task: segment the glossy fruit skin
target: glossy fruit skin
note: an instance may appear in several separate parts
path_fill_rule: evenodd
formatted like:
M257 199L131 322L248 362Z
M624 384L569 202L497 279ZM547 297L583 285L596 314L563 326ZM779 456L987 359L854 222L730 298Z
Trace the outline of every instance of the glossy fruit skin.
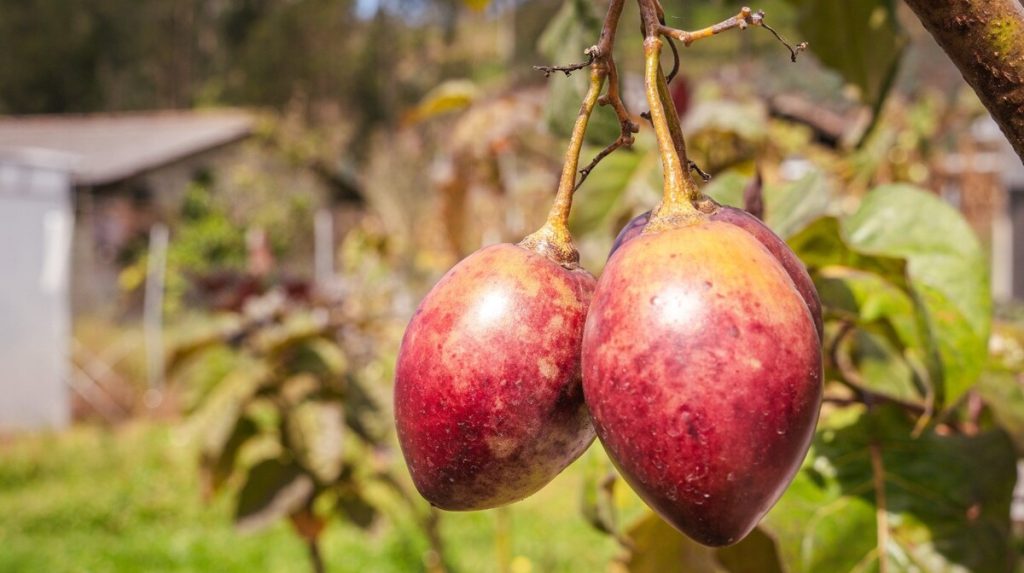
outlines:
M786 271L761 243L741 228L723 222L707 221L675 229L641 235L627 242L612 256L596 288L586 326L583 345L584 392L599 439L627 482L659 514L678 529L704 545L719 546L735 543L748 534L784 491L807 454L821 402L822 368L820 344L810 312Z
M819 338L823 337L823 323L821 301L812 280L802 262L783 240L761 221L746 211L729 206L717 206L717 210L709 215L709 220L725 222L736 226L746 231L763 244L783 267L789 275L812 315ZM650 210L630 220L619 233L614 242L609 257L625 243L640 235L652 215Z
M586 450L595 437L582 394L580 356L583 326L596 280L587 271L566 269L537 253L517 245L501 244L478 250L451 269L426 296L409 324L399 350L394 398L396 424L401 447L417 490L435 506L449 510L475 510L496 507L522 499L540 489Z

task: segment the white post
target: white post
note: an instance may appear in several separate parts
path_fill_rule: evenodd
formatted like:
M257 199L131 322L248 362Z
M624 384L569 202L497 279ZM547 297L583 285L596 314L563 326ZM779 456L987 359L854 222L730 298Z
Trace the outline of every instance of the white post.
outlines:
M144 298L144 331L149 389L144 400L148 407L156 407L162 400L164 387L165 351L163 344L162 328L166 259L169 235L168 227L160 222L151 227L150 234L146 286Z

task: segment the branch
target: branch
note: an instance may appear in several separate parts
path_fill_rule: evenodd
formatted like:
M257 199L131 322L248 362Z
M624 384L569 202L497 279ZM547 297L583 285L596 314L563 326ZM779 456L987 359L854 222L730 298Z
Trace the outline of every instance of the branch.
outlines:
M589 164L579 171L580 177L575 186L575 190L578 190L594 168L606 157L621 147L631 145L633 141L632 133L628 133L628 140L625 131L614 141L597 154Z
M790 51L791 61L796 62L798 54L802 51L806 50L808 46L807 42L802 42L794 46L790 45L776 30L764 23L765 12L763 10L753 11L748 7L744 7L736 15L717 24L692 32L680 30L663 25L659 27L659 32L664 35L678 40L688 47L694 42L733 29L745 30L748 26L759 26L768 30Z
M616 150L622 147L631 147L634 142L634 134L639 131L639 126L635 123L621 98L618 73L613 54L615 37L624 2L624 0L611 0L598 43L585 51L589 58L588 62L563 66L534 66L534 69L544 72L547 78L553 71L561 71L567 75L588 65L594 66L602 76L608 80L607 93L596 99L600 106L610 105L618 118L620 125L620 135L615 141L606 147L585 167L579 171L580 177L573 187L573 192L578 189L600 161Z
M588 57L587 61L579 63L559 66L552 66L534 65L533 69L543 72L546 78L555 72L563 72L568 78L572 72L585 68L593 64L596 57L597 50L596 46L586 49L585 53Z
M967 82L977 94L1020 157L1024 160L1024 9L1017 0L906 0L906 2L957 67Z
M611 0L603 25L599 42L586 51L589 58L590 84L573 128L554 202L544 225L537 231L524 238L518 245L544 254L556 262L568 268L578 267L579 255L573 244L568 222L574 193L579 186L576 181L579 158L587 125L598 102L611 103L619 114L623 135L619 138L624 142L611 149L609 153L622 144L632 144L632 134L639 129L630 119L618 95L617 74L613 59L613 44L624 0ZM575 65L550 67L570 74L572 68L581 69ZM612 80L606 96L600 96L606 79ZM589 172L600 158L583 170Z

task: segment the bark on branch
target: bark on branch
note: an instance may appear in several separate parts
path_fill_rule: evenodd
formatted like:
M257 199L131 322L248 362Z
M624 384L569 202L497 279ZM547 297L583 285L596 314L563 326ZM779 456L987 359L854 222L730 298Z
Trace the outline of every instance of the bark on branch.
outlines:
M1024 160L1024 9L1018 0L905 0L958 68L967 82L972 87L1013 146L1018 155Z

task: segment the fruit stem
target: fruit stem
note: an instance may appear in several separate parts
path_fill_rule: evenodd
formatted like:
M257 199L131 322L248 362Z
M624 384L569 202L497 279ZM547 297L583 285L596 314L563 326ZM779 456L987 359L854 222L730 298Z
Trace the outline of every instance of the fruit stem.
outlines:
M677 115L669 120L666 108L664 95L668 95L667 85L661 68L660 57L663 42L657 34L648 33L644 41L645 67L645 89L650 111L651 120L657 140L663 171L664 193L662 202L655 211L652 221L654 228L660 227L658 220L693 218L698 212L693 203L702 197L700 190L684 165L688 165L688 160Z
M675 111L675 107L668 86L667 79L660 66L657 67L657 82L658 94L662 108L666 111L666 121L675 151L682 169L687 175L686 179L696 190L696 185L690 176L689 161L685 142L678 115ZM694 194L700 196L699 190Z
M607 73L601 64L595 63L590 66L590 83L588 91L583 101L571 134L570 142L565 154L565 159L555 200L547 219L548 224L561 226L567 230L568 221L575 187L580 154L584 139L585 132L590 118L600 96Z
M572 131L555 199L545 223L540 229L523 239L518 245L541 253L567 268L574 268L578 266L579 255L574 246L568 225L573 196L576 186L576 179L580 153L589 120L600 96L607 74L607 67L599 58L590 65L590 84Z

